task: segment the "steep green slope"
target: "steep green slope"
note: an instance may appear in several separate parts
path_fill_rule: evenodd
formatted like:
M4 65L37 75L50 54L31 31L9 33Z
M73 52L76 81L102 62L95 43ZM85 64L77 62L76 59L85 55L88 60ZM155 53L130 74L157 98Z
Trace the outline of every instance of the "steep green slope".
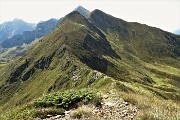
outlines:
M96 10L91 13L90 18L91 21L102 30L110 37L114 37L111 39L114 40L113 43L122 43L122 47L121 48L130 53L138 57L143 60L145 60L149 62L155 60L161 60L168 58L174 58L179 60L180 52L180 36L169 33L161 30L157 28L147 26L147 25L137 23L133 23L127 22L117 18L115 18L107 14L106 14L99 10Z
M180 86L179 82L180 78L180 51L179 53L180 47L180 36L175 35L161 30L157 28L149 27L149 26L137 23L133 23L127 22L117 18L115 18L107 14L106 14L99 10L94 10L91 14L89 18L92 22L102 30L106 35L107 39L112 47L121 58L121 61L117 61L117 59L110 59L120 68L125 67L127 71L129 71L129 77L124 81L131 82L135 82L130 86L143 87L136 89L141 91L142 88L152 92L153 93L167 99L171 98L179 100ZM125 83L128 84L130 83Z
M10 62L18 57L23 56L30 48L30 47L41 39L43 39L41 38L39 39L37 39L32 42L29 44L23 44L22 46L18 46L7 49L4 49L2 53L0 53L0 63L6 63Z
M97 69L102 65L101 71L102 70L107 67L107 64L112 64L101 56L106 55L118 57L106 40L103 35L96 27L91 24L81 15L77 12L72 12L67 16L57 28L56 30L51 33L46 37L37 43L22 57L2 68L0 72L2 73L0 76L1 80L0 85L1 85L0 90L1 95L0 102L1 105L6 104L2 107L5 109L10 107L9 104L14 105L22 104L26 101L30 101L34 98L51 91L61 90L86 87L92 85L98 87L98 84L101 84L101 81L105 83L102 84L106 85L109 81L110 83L112 78L104 77L105 75L97 71L92 70L87 66ZM96 54L92 53L93 49ZM100 48L99 45L103 45ZM11 72L5 72L9 70ZM99 82L96 84L93 82ZM87 62L88 66L85 65ZM93 61L96 60L96 62Z
M98 89L105 92L108 92L115 89L117 93L122 92L129 92L146 96L154 96L161 100L162 98L164 99L179 100L180 96L180 86L179 82L180 78L180 56L179 52L180 42L180 37L173 34L162 31L162 30L137 23L131 23L118 19L106 14L99 10L95 10L91 14L88 20L77 12L73 12L67 15L54 31L38 42L23 56L12 62L0 68L0 103L1 107L0 110L6 110L18 105L20 105L33 100L33 99L53 91L63 91L67 89L79 89L87 87Z

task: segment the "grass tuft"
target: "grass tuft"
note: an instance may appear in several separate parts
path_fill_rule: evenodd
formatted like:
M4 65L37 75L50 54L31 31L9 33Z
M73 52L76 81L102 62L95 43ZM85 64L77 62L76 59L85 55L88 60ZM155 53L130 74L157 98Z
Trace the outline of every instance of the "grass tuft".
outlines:
M89 107L83 106L81 107L80 107L77 109L71 112L71 117L77 119L83 118L86 117L86 118L91 116L92 115L91 110Z

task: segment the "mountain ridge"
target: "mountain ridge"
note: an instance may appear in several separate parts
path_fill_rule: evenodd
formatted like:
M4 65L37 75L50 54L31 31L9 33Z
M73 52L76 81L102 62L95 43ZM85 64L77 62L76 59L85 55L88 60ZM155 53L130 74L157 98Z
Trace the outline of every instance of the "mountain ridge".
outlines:
M121 35L117 37L119 37L125 40L126 38L128 41L132 40L130 41L134 40L139 41L138 39L142 39L141 35L145 36L147 34L151 34L155 36L156 35L162 35L157 37L160 37L155 39L153 37L154 43L159 44L157 40L161 38L165 39L170 36L169 33L159 29L158 28L150 27L146 25L137 23L129 22L125 22L124 20L118 19L116 18L112 23L112 21L110 22L110 21L112 17L112 16L106 14L99 10L96 10L92 12L90 16L90 20L95 23L98 27L107 33L108 33L108 29L110 34L112 32L117 32ZM174 49L178 51L174 52L178 57L179 55L179 51L178 53L179 45L179 40L176 40L176 39L180 39L178 38L180 37L172 34L170 35L173 36L174 39L176 37L175 41L174 42L176 43L172 43L177 47ZM107 24L102 24L106 22L100 22L103 20L108 22L105 23L111 22L110 23L111 26L110 25L109 28ZM92 20L94 16L93 15L93 14L97 14L95 15L99 17L97 17L93 20ZM169 43L168 44L172 42L173 40L171 38L167 38L169 39ZM107 15L106 19L103 19L104 14L105 15ZM136 29L141 26L142 26L142 29ZM159 56L162 56L163 54L162 55L160 51ZM142 44L140 40L140 42L139 45L142 46L141 43ZM142 53L140 52L144 50L142 50L137 53ZM119 26L112 25L115 24ZM104 28L105 25L107 28ZM166 50L161 50L164 51L168 51ZM163 46L162 48L159 49L163 49ZM97 19L98 18L100 19L97 20ZM128 37L128 38L126 37L127 35ZM148 40L151 41L153 40ZM167 48L168 50L168 45ZM155 55L150 55L153 56ZM133 30L132 28L133 26ZM165 44L167 44L166 42ZM152 49L151 51L153 51ZM146 54L148 54L147 52ZM164 54L166 54L165 52ZM170 54L169 56L171 56ZM166 35L163 35L164 34ZM145 48L144 49L145 51ZM172 52L173 54L173 51Z
M57 91L63 91L69 89L75 89L90 88L100 90L106 92L114 91L123 92L129 94L135 94L135 96L131 96L130 101L135 103L140 101L133 101L136 95L143 95L144 97L163 100L169 100L178 101L180 97L179 81L180 57L178 50L180 46L179 41L180 41L179 36L148 26L136 23L131 23L112 17L101 11L93 11L88 18L86 18L78 12L74 11L65 16L61 22L54 31L50 33L38 42L34 44L28 52L21 57L10 63L0 68L0 94L2 95L0 98L0 105L4 105L0 109L5 111L16 106L14 105L21 105L45 94Z

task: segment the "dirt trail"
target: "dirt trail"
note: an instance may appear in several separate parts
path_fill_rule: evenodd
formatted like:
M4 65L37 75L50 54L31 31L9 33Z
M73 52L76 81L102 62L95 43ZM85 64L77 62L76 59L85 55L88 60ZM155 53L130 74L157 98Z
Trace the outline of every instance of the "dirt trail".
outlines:
M89 108L90 115L88 116L83 115L79 118L73 118L72 115L73 111L75 111L78 109L74 109L65 112L65 115L50 116L50 117L43 120L134 120L136 116L138 111L137 107L127 102L123 101L123 99L116 95L113 89L115 85L114 81L111 86L109 88L109 93L105 94L102 95L103 99L101 104L103 105L101 107L97 107L90 105L79 107L79 109L86 110L88 110ZM34 119L37 120L42 120L40 119Z

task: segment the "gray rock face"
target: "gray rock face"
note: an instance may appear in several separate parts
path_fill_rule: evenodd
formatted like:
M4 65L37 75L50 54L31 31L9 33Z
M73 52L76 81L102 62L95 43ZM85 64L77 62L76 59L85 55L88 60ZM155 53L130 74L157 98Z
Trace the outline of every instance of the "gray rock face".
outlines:
M88 17L88 16L90 13L90 11L81 6L79 6L73 10L76 11L83 15L84 17Z

